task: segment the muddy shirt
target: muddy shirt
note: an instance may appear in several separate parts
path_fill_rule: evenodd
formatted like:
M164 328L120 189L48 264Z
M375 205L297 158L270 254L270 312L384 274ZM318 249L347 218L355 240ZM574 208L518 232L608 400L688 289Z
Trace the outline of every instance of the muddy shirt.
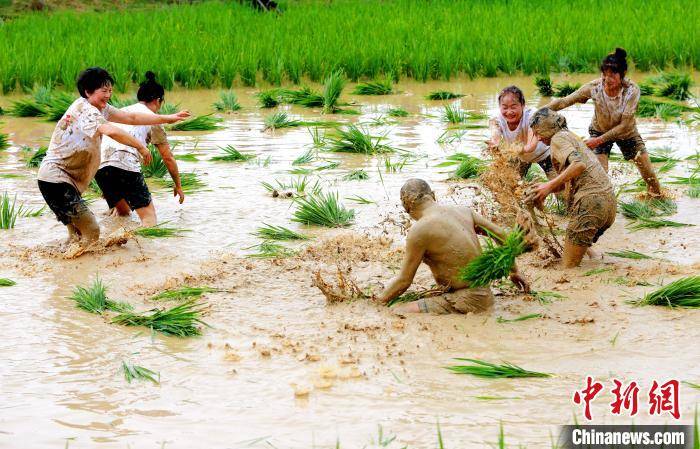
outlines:
M81 97L73 102L57 124L51 138L47 153L41 164L38 174L38 180L54 183L67 183L72 185L81 193L87 188L100 164L100 147L102 135L98 131L98 127L107 122L112 112L117 109L108 104L104 110L100 111L89 103L86 99Z
M101 149L102 153L102 161L99 168L110 166L133 172L141 172L140 153L134 148L117 142L110 138L105 136L102 141ZM156 145L167 143L167 135L161 125L136 125L114 124L132 136L145 146L149 143ZM122 111L149 114L154 114L149 108L140 102L121 109Z
M640 89L635 83L623 78L621 93L616 97L610 97L605 93L603 79L597 79L586 84L569 96L554 100L546 106L557 111L577 103L585 103L588 99L592 99L594 103L594 115L591 126L593 130L602 133L601 137L605 142L629 139L638 134L635 117L640 95Z
M502 138L505 142L511 144L516 143L526 144L528 139L529 126L532 110L525 107L520 121L516 129L511 131L505 118L499 113L497 117L493 118L489 121L489 125L492 137ZM523 162L539 162L547 158L550 154L550 150L548 146L539 141L534 151L529 153L520 152L518 155Z
M578 136L565 128L552 137L550 146L552 155L552 161L558 173L562 173L572 162L582 162L586 168L578 177L568 181L569 201L570 206L581 202L583 198L592 194L603 195L614 199L612 184L606 172L593 154Z

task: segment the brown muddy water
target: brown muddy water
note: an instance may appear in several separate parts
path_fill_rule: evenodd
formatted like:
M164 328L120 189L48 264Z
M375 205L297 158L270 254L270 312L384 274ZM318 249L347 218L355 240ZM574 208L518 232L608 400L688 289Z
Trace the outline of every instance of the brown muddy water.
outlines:
M442 103L424 100L427 91L445 89L468 94L460 100L463 108L491 115L497 112L496 93L510 83L524 87L531 108L542 104L528 77L422 83L400 82L400 94L382 97L342 96L362 111L360 116L337 115L337 121L369 123L391 107L403 106L411 115L371 129L376 134L387 133L390 144L413 153L409 163L396 173L385 172L384 158L322 152L311 167L334 161L340 166L307 175L328 191L338 191L341 198L358 195L376 202L365 206L342 200L357 211L357 224L343 231L301 227L290 221L294 208L290 200L273 198L259 183L292 180L292 161L309 148L313 138L305 128L263 132L263 119L273 111L257 109L253 89L236 89L244 109L223 116L223 128L214 132L170 133L178 155L194 153L198 161L178 161L181 171L194 171L207 184L204 190L189 194L180 206L166 190L153 188L159 220L192 231L179 238L130 240L126 245L67 261L59 254L65 231L49 211L37 218L20 218L14 230L0 230L0 276L16 280L17 286L0 288L0 317L4 325L0 345L0 447L70 448L321 448L436 447L438 421L446 448L491 447L502 423L508 445L547 448L560 425L584 420L583 410L570 399L591 374L606 387L593 404L595 423L673 423L669 415L650 418L645 394L653 380L675 379L700 383L700 313L692 311L632 307L624 302L656 287L634 286L639 280L657 284L699 272L699 227L669 228L628 232L622 215L595 247L601 252L630 248L656 257L650 260L618 259L586 260L578 270L542 269L529 254L521 258L520 267L536 290L557 291L567 297L547 305L504 290L489 315L399 317L365 300L330 306L311 282L315 269L331 276L337 263L353 266L352 277L362 287L378 291L398 269L406 221L399 204L398 189L410 176L428 179L442 202L473 206L488 213L489 195L474 182L448 181L448 169L434 167L455 151L478 154L487 134L485 127L447 134L460 137L438 143L448 126L440 120ZM201 337L182 339L152 335L147 329L112 326L107 319L79 310L68 297L75 285L86 285L99 274L114 299L123 299L144 310L157 305L147 298L163 289L183 285L207 285L227 291L205 295L207 327ZM31 208L44 204L35 182L36 169L27 169L21 146L46 144L54 125L37 119L5 118L1 130L10 135L13 146L0 154L0 191L8 191ZM295 257L271 262L244 257L259 240L250 235L263 222L300 229L317 237L309 243L289 245L302 251ZM472 357L495 362L508 361L532 370L554 373L550 379L491 380L455 375L444 369L454 357ZM696 153L700 132L696 125L639 119L639 128L650 149L666 147L683 157ZM610 414L612 378L640 383L640 412L635 418ZM166 98L198 114L210 113L216 91L175 91ZM670 219L700 226L699 200L688 198L685 187L670 187L679 209ZM160 386L143 381L125 382L121 368L122 359L160 372ZM564 111L572 131L584 136L593 112L589 103ZM230 145L258 156L248 163L210 162L220 146ZM700 391L681 385L681 423L691 423ZM106 217L107 205L99 198L90 204L106 232L135 224ZM632 164L615 162L611 171L616 187L638 177ZM371 178L366 181L342 181L343 174L363 167ZM545 318L513 323L498 323L496 317L512 318L535 312ZM421 266L414 288L431 286L430 271ZM695 163L683 162L662 176L687 175ZM290 114L307 119L328 118L312 111L291 107ZM586 81L594 75L581 75L573 81Z

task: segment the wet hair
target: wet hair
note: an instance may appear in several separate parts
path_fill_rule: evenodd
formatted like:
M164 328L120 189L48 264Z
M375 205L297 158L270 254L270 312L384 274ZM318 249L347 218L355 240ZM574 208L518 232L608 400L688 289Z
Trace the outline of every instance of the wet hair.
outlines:
M549 108L545 107L536 111L531 117L529 125L538 135L546 138L550 138L562 129L567 129L567 123L565 117Z
M423 199L428 198L434 199L434 194L428 183L422 179L412 178L405 182L401 189L400 194L402 202L410 207L411 206L421 202Z
M523 93L521 89L514 85L506 87L498 94L498 99L499 105L501 100L505 95L510 94L514 95L517 100L518 100L520 104L525 105L525 98Z
M140 84L137 94L137 100L145 102L150 102L156 99L163 100L164 96L164 90L163 86L156 82L156 75L151 71L147 71L145 74L146 81L141 83Z
M628 67L626 58L627 54L625 49L617 47L615 51L608 54L603 60L600 67L601 72L609 71L620 74L621 80L625 75Z
M82 71L79 75L76 82L78 91L82 97L87 98L87 95L92 93L98 89L106 86L110 86L114 84L114 80L106 70L100 67L91 67Z

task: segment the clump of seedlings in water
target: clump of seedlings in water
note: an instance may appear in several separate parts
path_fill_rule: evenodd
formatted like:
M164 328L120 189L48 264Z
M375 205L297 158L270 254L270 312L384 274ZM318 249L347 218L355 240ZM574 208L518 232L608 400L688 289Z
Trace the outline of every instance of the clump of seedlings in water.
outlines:
M187 192L191 192L199 190L205 187L205 184L197 177L196 173L192 172L185 172L180 174L180 180L183 191ZM169 178L155 179L162 187L169 189L173 189L175 184L173 180Z
M339 123L331 121L303 121L290 118L290 117L286 112L280 111L268 116L265 120L265 130L271 130L304 126L327 127L337 126Z
M350 225L354 222L355 212L353 209L347 209L339 202L338 193L320 193L294 199L297 205L292 221L298 222L303 224L330 227L345 227Z
M296 178L292 178L287 183L276 179L274 184L264 181L260 183L268 192L272 193L272 197L285 197L292 198L295 194L301 196L302 196L308 193L316 194L321 192L321 188L318 179L312 184L310 179L306 176Z
M34 168L39 167L45 156L48 148L44 146L41 146L34 152L26 162L26 166L30 168Z
M554 95L553 85L551 79L548 75L539 75L535 77L534 82L537 88L539 93L541 96L550 97Z
M479 377L492 378L523 378L527 377L546 378L551 377L551 374L527 370L516 365L506 362L499 365L475 359L465 358L455 358L454 360L462 361L471 363L471 365L453 365L445 368L457 374L467 374Z
M175 131L206 131L219 129L222 120L210 114L191 118L174 124L170 125L170 130Z
M636 305L654 305L684 308L700 308L700 276L692 276L679 279L652 292L647 294L641 299L629 301Z
M223 154L215 156L210 159L213 161L238 162L245 162L255 158L256 156L254 155L242 153L230 144L225 147L219 147Z
M265 240L279 240L283 241L294 240L308 240L310 237L306 235L299 233L282 226L276 226L263 223L263 226L258 228L254 235Z
M123 361L122 362L122 369L124 374L125 380L130 384L133 379L147 380L152 382L155 384L160 384L160 374L148 369L141 366L135 365L130 365Z
M689 99L692 95L690 89L693 84L693 79L689 74L683 73L662 73L657 76L648 78L639 85L643 95L655 95L670 98L679 101L683 101Z
M463 153L457 153L447 157L445 161L437 165L437 167L444 167L458 165L450 178L457 179L470 179L475 178L482 174L485 170L487 165L484 161L476 157Z
M256 96L262 108L271 108L275 107L280 104L280 89L270 89L272 90L262 91L257 93Z
M373 136L366 130L355 125L351 124L344 129L338 129L334 135L326 137L326 142L330 151L337 152L360 153L368 155L391 152L397 149L383 143L388 138L384 135L380 136Z
M47 119L51 121L59 121L74 101L75 99L72 94L65 92L53 92L48 100L46 115Z
M167 223L162 223L152 227L143 227L133 230L134 234L146 238L163 238L178 237L185 233L191 231L187 229L163 226Z
M16 282L10 279L6 278L0 278L0 287L7 287L16 285Z
M386 173L396 173L401 172L406 165L410 165L410 160L408 156L401 157L398 161L394 162L389 155L383 158L384 169Z
M163 160L161 155L157 148L153 144L148 144L148 148L151 155L151 162L148 164L142 164L142 173L145 178L163 178L168 172L167 166Z
M657 118L665 121L669 121L679 117L685 112L694 109L687 106L680 104L647 97L641 97L639 101L636 113L637 116L647 118Z
M257 252L249 254L245 257L251 258L266 259L279 259L294 256L297 252L284 246L270 240L266 240L259 244L255 245L244 249L255 249Z
M106 288L100 279L97 277L89 287L78 286L74 288L72 295L68 298L75 301L77 307L82 309L91 313L101 314L107 310L120 313L132 310L132 306L127 303L110 300L106 294Z
M472 113L473 112L462 110L458 103L451 105L445 105L444 108L442 117L443 121L453 124L460 124L469 120L482 119L486 117L482 114ZM477 126L481 125L474 125Z
M448 91L433 91L428 94L426 98L430 100L446 100L458 98L465 96L462 94L455 93Z
M395 107L397 108L392 108L387 111L388 116L397 118L406 117L409 115L408 111L401 107Z
M175 289L169 289L151 297L150 299L154 301L165 300L189 300L195 298L199 298L206 293L221 292L222 290L210 287L193 287L186 286Z
M15 227L16 219L23 214L23 205L16 205L16 193L11 201L9 194L5 191L0 199L0 229L10 229Z
M213 105L216 110L222 112L234 112L240 110L241 106L234 92L230 91L222 91L219 96L219 100L214 103Z
M1 133L0 134L0 151L3 150L7 149L9 146L9 137L7 134Z
M369 179L369 175L368 174L365 170L360 169L358 170L354 170L344 175L342 179L346 181L361 180L365 180Z
M109 103L114 107L120 109L124 107L129 106L138 102L137 98L135 97L128 98L124 99L120 99L118 96L113 94L110 98Z
M581 87L581 84L577 83L562 82L554 85L553 90L554 90L553 95L556 97L564 97L570 95Z
M131 312L124 312L114 317L110 322L127 326L142 326L150 328L154 331L167 335L182 337L194 336L201 335L201 329L198 325L209 326L200 319L203 309L203 305L196 303L196 300L190 300L168 309L153 309L147 314L142 314Z
M306 151L296 158L292 163L292 165L303 165L308 164L312 162L316 159L316 152L312 149Z
M693 186L688 189L687 194L690 198L694 198L695 199L700 198L700 186Z
M666 215L674 213L677 207L673 201L669 200L653 200L648 202L638 201L634 201L628 202L620 201L619 206L624 217L634 220L626 226L633 231L645 229L654 229L664 227L677 227L694 226L691 224L681 223L669 220L656 218L660 215Z
M527 245L524 238L524 233L521 229L516 228L507 235L500 245L496 241L501 240L492 234L487 232L490 238L486 238L486 249L466 266L460 270L460 279L468 283L471 288L488 286L491 281L503 278L509 275L515 263L516 257L524 253L527 249Z
M325 113L332 113L338 110L338 104L340 96L345 85L344 77L342 71L335 71L329 75L325 82L323 93L323 109Z
M36 117L43 116L47 114L52 94L51 88L47 86L37 86L32 90L30 98L13 101L12 106L7 110L8 114L17 117Z
M165 103L163 103L159 111L159 114L168 115L177 113L180 109L179 104Z
M393 84L390 78L387 77L386 79L382 80L359 83L355 88L353 92L354 94L363 95L389 95L394 93L393 88Z

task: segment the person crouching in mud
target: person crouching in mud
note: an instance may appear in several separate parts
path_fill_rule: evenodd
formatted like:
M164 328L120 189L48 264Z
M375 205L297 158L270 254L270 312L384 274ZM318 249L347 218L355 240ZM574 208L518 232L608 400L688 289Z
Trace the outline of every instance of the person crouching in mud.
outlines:
M478 312L486 310L493 304L493 297L489 288L472 288L459 277L459 271L482 252L477 233L485 234L485 230L500 238L504 238L506 234L503 230L467 207L444 206L436 202L434 193L426 181L419 179L409 179L401 189L401 200L404 208L415 221L407 234L406 249L400 273L391 280L378 299L385 304L405 292L412 283L416 272L421 262L425 262L429 267L437 284L447 292L443 295L421 299L414 302L394 307L397 312L427 312L440 314ZM518 273L515 266L509 278L525 292L529 292L529 285Z
M81 96L72 103L57 124L51 138L47 153L41 164L38 174L38 185L44 199L59 221L67 227L70 240L83 238L82 245L90 244L99 238L100 230L95 218L81 196L93 178L100 164L101 136L105 135L120 143L137 149L146 163L150 163L151 155L145 145L121 129L107 121L131 125L154 125L177 122L190 116L189 112L185 111L169 115L121 111L108 104L112 91L113 79L107 71L98 67L92 67L82 71L77 80L77 88Z
M580 138L567 129L566 119L561 115L548 108L542 108L533 115L530 125L534 132L541 141L550 146L553 164L558 173L557 177L547 182L535 185L532 192L526 200L541 205L549 194L562 190L569 183L568 213L570 218L567 228L563 259L564 266L568 268L578 266L586 252L615 221L616 209L616 201L611 182L605 170Z

